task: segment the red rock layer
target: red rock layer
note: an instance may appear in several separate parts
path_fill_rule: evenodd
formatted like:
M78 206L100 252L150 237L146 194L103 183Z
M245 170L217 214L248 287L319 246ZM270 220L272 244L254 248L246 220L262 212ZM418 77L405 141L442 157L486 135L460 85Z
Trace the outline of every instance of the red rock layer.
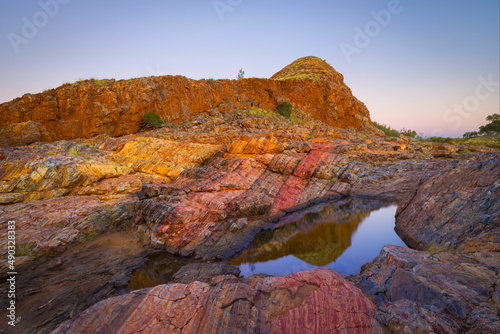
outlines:
M101 301L74 318L64 323L52 333L90 333L99 332L134 333L270 333L382 333L382 329L374 318L375 312L372 302L362 294L359 289L336 273L328 269L305 271L285 277L252 278L244 282L233 276L216 276L210 284L195 282L188 284L176 284L162 285Z

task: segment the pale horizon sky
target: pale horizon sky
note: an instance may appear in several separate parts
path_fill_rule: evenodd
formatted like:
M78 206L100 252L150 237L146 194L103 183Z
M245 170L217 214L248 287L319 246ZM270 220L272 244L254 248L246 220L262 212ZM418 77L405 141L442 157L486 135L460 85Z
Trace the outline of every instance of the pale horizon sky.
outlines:
M92 0L46 0L32 1L0 0L0 103L7 102L26 93L35 93L81 79L124 79L154 75L183 75L189 78L235 78L241 67L248 77L268 78L297 58L313 55L324 59L342 74L356 97L367 105L373 120L398 129L409 128L425 135L459 136L484 124L487 115L499 112L500 4L498 0L458 0L454 1L416 0L365 0L351 1L329 0L251 0L148 0L144 1Z

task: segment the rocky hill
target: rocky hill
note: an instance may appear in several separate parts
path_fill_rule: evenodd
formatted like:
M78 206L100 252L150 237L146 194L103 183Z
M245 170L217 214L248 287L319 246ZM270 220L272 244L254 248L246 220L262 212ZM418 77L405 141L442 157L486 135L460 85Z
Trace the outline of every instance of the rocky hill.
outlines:
M294 62L276 74L270 79L251 78L238 80L194 80L181 76L156 76L123 80L86 80L64 85L42 93L25 95L12 101L0 104L0 126L3 130L0 142L0 146L14 146L28 144L39 141L49 142L66 139L87 138L106 133L112 136L120 136L138 132L143 124L143 115L149 112L156 112L166 123L188 121L196 116L227 112L254 107L276 111L280 103L287 101L291 103L296 113L300 111L329 125L341 128L352 127L376 131L371 125L369 113L365 105L354 97L351 91L343 82L343 76L322 60L316 57L304 57Z

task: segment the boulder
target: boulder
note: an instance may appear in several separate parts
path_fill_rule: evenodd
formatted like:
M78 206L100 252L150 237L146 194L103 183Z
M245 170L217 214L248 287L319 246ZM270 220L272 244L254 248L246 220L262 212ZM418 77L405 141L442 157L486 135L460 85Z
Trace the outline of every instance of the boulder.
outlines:
M25 121L27 122L16 123L12 123L8 125L4 128L0 128L0 146L21 146L30 144L41 141L49 141L52 139L50 135L44 127L38 123L33 121Z
M449 171L444 171L422 182L416 189L408 194L398 209L396 215L396 231L409 246L422 250L434 247L465 252L486 251L500 252L500 186L500 157L497 153L490 159L485 161L464 163Z
M177 333L360 333L384 333L374 317L375 313L373 304L351 283L329 269L317 269L298 273L285 277L254 277L247 280L239 280L232 276L219 276L212 279L211 284L199 282L163 285L148 289L134 291L128 294L101 301L74 318L62 324L53 333L113 332L126 333L156 333L160 332Z
M454 333L458 332L481 333L498 333L500 329L500 320L498 312L500 305L500 255L496 253L452 254L445 252L434 254L414 250L404 247L387 245L373 262L364 265L360 274L351 278L362 291L376 303L378 321L392 332L396 333L435 332Z

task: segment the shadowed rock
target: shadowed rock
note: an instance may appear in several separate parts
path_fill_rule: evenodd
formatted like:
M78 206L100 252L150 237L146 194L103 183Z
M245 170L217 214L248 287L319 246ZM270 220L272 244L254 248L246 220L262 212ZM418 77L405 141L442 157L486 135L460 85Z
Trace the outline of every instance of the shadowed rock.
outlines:
M500 319L498 313L500 305L500 282L498 278L500 273L500 254L494 253L452 254L444 252L433 255L403 247L387 245L373 262L364 265L361 274L351 277L358 287L377 304L377 320L393 333L445 332L498 333L500 329Z
M431 247L445 248L464 252L485 251L500 252L500 157L497 155L487 161L466 163L459 166L450 171L443 172L423 182L416 190L408 194L405 200L398 208L396 216L396 231L408 245L417 249L427 249Z

